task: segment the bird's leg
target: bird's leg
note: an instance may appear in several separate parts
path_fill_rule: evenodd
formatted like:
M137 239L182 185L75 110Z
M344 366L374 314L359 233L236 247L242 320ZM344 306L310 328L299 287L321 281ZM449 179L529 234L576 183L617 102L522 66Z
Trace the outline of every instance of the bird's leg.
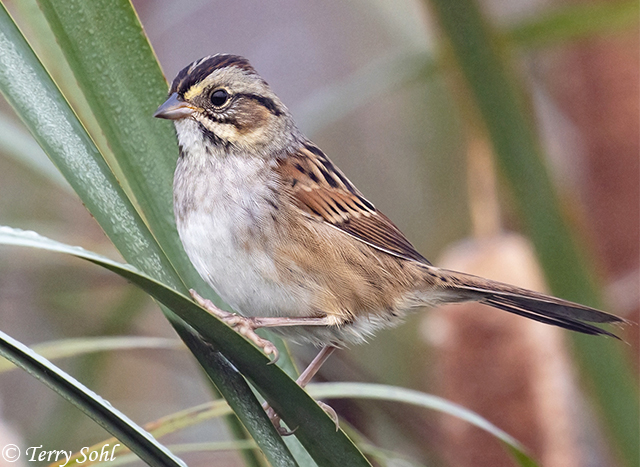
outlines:
M195 290L191 289L190 293L194 300L202 307L223 321L264 351L266 355L274 354L273 364L278 360L278 352L276 347L269 341L254 333L256 329L264 327L297 326L313 325L318 326L327 326L332 324L328 318L302 317L245 317L222 310L214 305L211 301L200 296ZM322 365L326 361L336 348L329 345L323 348L295 381L300 387L304 388L318 371ZM285 430L280 426L280 418L266 402L263 406L269 417L280 433L284 435L293 433ZM323 402L317 401L320 406L335 422L337 431L339 427L337 415L333 408Z
M305 369L296 380L296 383L302 388L304 388L318 372L320 368L324 363L336 349L336 347L329 345L322 348L320 351L312 361ZM272 422L278 430L281 435L289 435L293 433L292 431L288 431L281 427L279 415L265 402L263 406ZM320 401L316 401L321 408L327 413L334 422L336 426L336 432L339 428L339 423L337 414L333 408L327 404Z
M222 310L216 306L209 300L202 297L194 290L190 288L190 293L196 303L224 322L253 343L262 350L267 355L274 354L273 362L277 361L279 356L278 351L274 344L255 333L256 328L248 319L236 314Z
M297 379L296 382L300 387L305 388L306 386L317 373L321 367L336 349L336 347L328 345L322 348L322 349ZM333 408L324 402L316 401L321 408L327 413L334 422L336 426L336 432L339 428L339 423L337 414Z
M337 348L333 346L329 345L322 348L316 356L300 375L297 379L296 382L300 387L305 388L306 386L317 373L321 367L336 349Z
M266 355L274 354L273 363L277 362L279 356L278 351L274 344L258 335L255 330L259 328L289 326L306 326L310 325L319 326L326 326L331 324L328 318L304 317L300 318L294 317L244 317L235 313L231 313L220 309L209 300L202 297L195 290L191 289L190 293L193 298L199 305L224 322L253 343L253 344L262 349Z

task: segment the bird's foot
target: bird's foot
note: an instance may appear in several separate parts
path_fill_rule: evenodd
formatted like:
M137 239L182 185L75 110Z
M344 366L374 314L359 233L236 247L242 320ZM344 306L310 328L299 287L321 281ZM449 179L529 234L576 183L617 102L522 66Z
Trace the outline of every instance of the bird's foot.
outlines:
M338 416L335 410L329 405L321 401L316 401L318 404L330 418L331 418L335 425L336 433L340 429Z
M263 403L263 408L266 412L268 417L278 432L282 436L288 436L292 435L296 431L297 427L292 430L290 430L282 426L281 418L267 402Z
M256 323L252 318L244 317L240 315L222 310L216 306L211 301L200 296L195 290L191 289L190 293L196 303L224 322L246 338L263 351L267 356L274 355L271 363L275 363L279 357L278 351L274 344L268 340L261 337L254 331L262 326Z
M297 428L290 430L282 426L280 417L275 411L266 401L263 405L263 407L267 414L270 420L275 427L278 432L281 436L288 436L294 434ZM337 432L340 429L338 415L332 407L325 403L320 401L316 401L317 403L333 421Z

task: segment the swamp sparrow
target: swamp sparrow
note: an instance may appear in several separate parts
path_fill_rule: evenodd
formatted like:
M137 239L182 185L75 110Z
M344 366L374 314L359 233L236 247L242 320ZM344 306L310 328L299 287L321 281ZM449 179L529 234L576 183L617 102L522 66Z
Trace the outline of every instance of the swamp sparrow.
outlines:
M180 152L174 179L174 211L179 234L185 250L198 272L240 316L222 311L192 292L197 301L270 353L277 354L274 346L253 333L257 327L271 327L293 341L310 342L324 348L298 381L303 387L335 347L362 342L380 328L396 325L410 309L452 302L477 301L524 317L588 334L616 336L589 323L620 323L623 319L588 307L521 288L431 265L388 218L375 208L317 146L302 135L288 110L246 60L240 56L218 54L197 60L178 73L170 89L168 100L157 109L155 117L174 120Z

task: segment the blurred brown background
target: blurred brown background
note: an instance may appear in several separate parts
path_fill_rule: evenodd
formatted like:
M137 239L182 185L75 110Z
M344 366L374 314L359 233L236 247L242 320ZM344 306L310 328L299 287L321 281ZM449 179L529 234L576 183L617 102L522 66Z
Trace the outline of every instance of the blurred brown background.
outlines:
M135 0L134 5L169 80L192 60L221 51L246 56L291 110L302 129L334 160L368 198L401 228L424 255L435 262L535 288L545 287L525 238L500 234L520 227L507 193L492 176L487 143L466 125L460 109L460 81L443 58L437 30L424 3L412 1L358 0L347 2L284 0L269 2L235 1ZM400 328L380 333L372 343L338 353L325 367L320 379L387 383L439 394L472 408L523 442L544 466L608 466L617 464L573 361L565 333L485 308L458 309L417 314ZM529 94L530 108L565 208L605 290L606 309L638 322L639 199L638 32L636 25L589 37L513 49L512 65ZM151 300L107 271L59 256L5 247L0 248L0 329L28 344L71 337L130 334L173 337L173 333ZM136 350L57 362L140 424L210 399L210 394L188 352L172 350ZM334 407L378 446L393 449L425 465L486 466L513 465L498 442L463 423L430 413L389 404L332 402ZM116 253L73 193L14 157L8 142L0 145L0 224L34 230L58 240L117 257ZM16 371L0 376L0 411L4 425L26 443L58 449L77 449L106 437L95 425L26 374ZM569 3L557 0L490 1L481 2L493 25L503 31ZM170 437L166 443L228 438L222 422L212 422ZM190 465L243 465L237 453L184 455ZM637 367L638 326L630 326L623 335ZM0 111L6 133L15 118L2 100ZM314 350L294 346L293 352L306 364ZM31 6L8 3L18 20ZM475 240L462 246L453 243L471 237ZM431 56L441 67L426 66Z

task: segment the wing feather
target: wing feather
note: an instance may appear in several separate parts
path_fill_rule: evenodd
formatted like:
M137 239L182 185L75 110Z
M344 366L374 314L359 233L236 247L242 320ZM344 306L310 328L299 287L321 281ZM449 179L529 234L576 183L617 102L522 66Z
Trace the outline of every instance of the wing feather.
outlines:
M297 153L279 161L278 171L289 188L298 207L308 213L361 241L377 249L402 258L430 264L413 246L397 227L385 216L375 208L322 152L319 148L310 143L305 143Z

